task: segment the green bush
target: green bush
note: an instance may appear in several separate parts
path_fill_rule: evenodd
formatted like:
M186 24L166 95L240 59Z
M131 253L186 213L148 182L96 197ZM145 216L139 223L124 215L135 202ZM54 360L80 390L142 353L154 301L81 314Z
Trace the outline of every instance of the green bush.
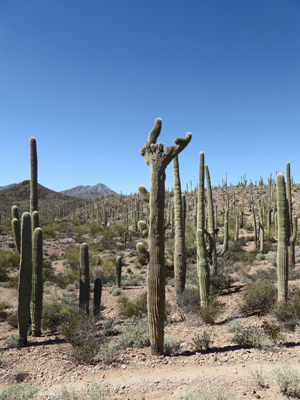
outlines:
M27 384L16 384L2 390L0 394L0 400L23 400L32 399L39 389Z
M62 301L58 299L57 295L54 295L51 302L46 302L43 304L42 317L42 325L43 329L49 329L53 333L55 333L65 320L70 317L71 311L69 305Z
M297 324L299 324L300 318L300 288L291 287L289 292L287 301L278 303L276 305L273 309L273 313L276 318L284 325L286 329L294 331Z
M0 282L7 282L9 279L7 272L8 270L18 266L19 262L19 255L17 251L15 250L0 250Z
M249 315L256 313L262 315L269 311L276 301L277 295L277 288L272 282L260 279L257 279L255 282L247 284L247 285L242 294L243 302L241 305L241 310L244 314Z
M150 346L149 332L148 327L148 322L147 318L143 318L140 320L128 323L124 326L124 330L120 336L120 343L121 347L126 348L130 347L137 348L141 348Z
M192 342L194 349L195 352L199 352L203 350L208 351L210 347L210 346L213 342L212 338L211 340L212 332L212 331L209 332L205 330L199 334L197 334L192 338Z
M123 292L122 288L119 288L119 287L115 285L111 287L109 291L109 293L113 296L118 296L123 293Z
M185 290L184 291L179 297L178 302L178 306L182 308L183 308L185 313L199 314L200 310L200 300L199 287L191 286L186 286Z
M105 400L110 398L109 394L109 390L103 388L101 383L98 384L92 381L90 384L79 390L75 390L75 389L64 386L59 390L57 390L55 395L51 395L48 400Z
M270 349L274 346L274 342L270 338L265 335L263 329L255 327L251 327L245 328L241 326L237 326L235 330L232 338L232 342L235 343L241 347L245 348L249 348L253 347L259 349Z
M181 343L172 337L173 336L166 335L164 338L164 355L167 356L174 356L179 354L180 346L181 348Z
M120 351L120 345L117 343L113 341L106 341L101 345L100 346L97 354L97 358L101 364L106 365L110 365L117 362L119 357Z
M200 317L204 323L212 325L215 323L215 319L221 314L222 310L222 304L216 300L212 300L206 307L201 307L200 310Z
M288 363L282 367L278 368L274 368L271 370L271 374L280 388L280 392L286 396L294 398L300 398L300 375L298 371L293 370Z
M202 383L201 386L185 390L181 393L175 397L175 400L234 400L235 398L233 394L227 391L224 387L219 385L214 382L208 380Z
M135 299L131 301L125 296L122 296L119 300L119 312L118 310L119 315L128 318L141 318L146 315L147 315L147 294L148 293L144 292Z
M18 326L18 312L16 309L16 311L9 313L7 317L7 321L10 326L14 328L17 328Z
M271 338L273 341L282 339L281 331L280 326L274 323L269 323L269 322L265 320L262 324L261 327L265 335Z

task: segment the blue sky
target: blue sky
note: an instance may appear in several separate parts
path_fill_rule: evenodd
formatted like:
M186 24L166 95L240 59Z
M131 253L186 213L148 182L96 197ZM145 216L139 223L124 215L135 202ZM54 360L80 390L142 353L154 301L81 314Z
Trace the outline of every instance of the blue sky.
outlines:
M213 186L223 182L227 170L227 182L237 184L246 171L248 180L258 181L261 175L266 182L270 173L285 172L286 161L290 162L294 181L300 182L299 142L300 120L300 0L125 0L12 0L0 0L0 79L1 186L29 179L29 138L33 135L37 139L38 159L38 181L44 186L59 191L79 185L94 185L101 182L118 193L129 194L142 184L149 188L149 169L138 151L144 144L156 118L162 118L162 131L158 140L166 146L173 144L173 138L192 132L192 141L179 157L182 188L192 180L194 187L198 178L199 151L204 151ZM172 165L167 168L166 189L173 186Z

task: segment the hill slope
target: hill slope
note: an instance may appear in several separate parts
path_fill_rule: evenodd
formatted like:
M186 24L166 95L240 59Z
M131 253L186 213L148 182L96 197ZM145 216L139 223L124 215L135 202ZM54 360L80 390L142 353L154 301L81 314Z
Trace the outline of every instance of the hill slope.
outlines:
M0 213L3 218L8 218L10 215L12 206L17 205L22 213L29 210L30 192L30 180L26 180L18 184L14 184L0 191ZM56 192L38 184L38 198L39 202L38 206L40 210L46 209L50 212L55 210L80 207L84 202L83 200L65 195L61 193Z

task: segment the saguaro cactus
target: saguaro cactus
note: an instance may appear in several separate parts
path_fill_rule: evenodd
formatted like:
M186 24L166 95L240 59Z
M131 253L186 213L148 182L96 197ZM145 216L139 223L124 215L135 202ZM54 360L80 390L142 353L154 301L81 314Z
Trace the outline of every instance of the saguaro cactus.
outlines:
M18 312L19 336L19 342L21 347L27 344L27 338L28 324L30 313L30 306L32 283L32 250L31 227L31 219L30 214L26 212L22 215L21 234L20 262L19 281Z
M153 127L144 146L140 149L140 153L143 157L150 170L150 198L149 203L150 209L148 242L149 246L149 258L147 284L147 296L148 316L149 332L152 354L163 354L164 329L165 309L165 261L164 250L165 246L164 241L164 213L165 191L165 170L167 166L172 160L178 154L187 146L191 139L191 133L187 133L184 138L174 138L175 146L164 147L162 143L155 144L161 130L161 119L156 119Z
M288 210L287 208L289 219L289 236L295 240L290 240L288 245L288 249L289 265L291 266L295 266L295 245L296 233L297 229L293 226L292 207L292 196L291 189L290 168L290 164L288 161L286 164L286 193L288 205Z
M204 193L204 153L200 151L199 160L199 165L198 188L198 198L197 221L197 237L196 235L197 243L197 269L199 281L200 301L201 307L205 307L208 306L209 298L209 294L210 274L205 241L204 235L205 223Z
M86 243L82 243L80 249L80 285L79 304L80 310L88 315L89 313L89 294L90 290L89 275L89 265L88 246Z
M30 151L30 214L32 215L33 211L38 211L38 197L37 176L37 156L36 143L36 139L32 136L29 141Z
M212 195L211 183L209 170L207 164L203 167L205 168L205 172L207 187L207 192L208 214L208 231L210 235L212 248L211 249L211 261L213 270L213 274L217 274L217 261L216 240L216 235L215 231L216 227L215 224L214 211Z
M178 156L175 156L172 162L173 166L174 184L174 203L175 225L175 238L174 261L175 295L176 302L178 302L180 296L184 290L185 286L186 268L185 240L185 215L183 215L182 204L181 187L180 182L179 167Z
M34 230L32 245L32 281L31 304L31 317L33 336L40 336L41 332L42 303L43 299L43 278L42 274L43 268L43 244L42 231L39 227Z
M278 301L282 301L286 300L288 291L288 254L287 250L288 238L287 236L288 224L287 202L286 195L285 183L283 174L278 174L276 178L277 195L278 229L278 236L277 259L277 265L278 287Z
M95 279L94 286L94 316L98 316L100 314L100 310L102 291L102 281L100 277L98 277Z
M122 258L121 256L117 256L116 259L116 284L120 289L121 285L121 279L122 263Z

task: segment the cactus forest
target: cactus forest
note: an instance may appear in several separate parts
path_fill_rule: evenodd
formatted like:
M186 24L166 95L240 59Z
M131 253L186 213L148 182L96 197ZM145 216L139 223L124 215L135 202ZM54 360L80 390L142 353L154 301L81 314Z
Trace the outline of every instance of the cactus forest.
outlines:
M300 322L300 253L297 219L300 209L300 184L293 182L290 162L281 159L277 168L286 168L285 174L277 173L264 182L262 178L248 181L246 171L237 185L228 184L226 179L213 187L209 169L210 149L199 149L198 182L182 182L180 176L181 152L188 152L192 136L189 132L165 147L158 139L165 140L161 119L156 119L145 142L141 136L140 162L149 166L149 182L137 182L136 194L103 196L92 200L77 199L51 191L38 183L38 144L33 136L29 141L29 180L0 191L1 233L0 266L0 312L1 316L0 399L5 398L5 391L14 385L33 391L26 398L55 399L55 390L61 385L77 388L79 381L95 381L86 388L89 393L94 384L101 399L189 399L278 398L280 390L274 378L283 364L285 373L293 374L292 365L299 362ZM284 395L300 398L300 378L297 374L296 383L287 385ZM166 168L170 163L168 173L173 175L174 188L165 188ZM211 396L199 397L204 387ZM224 397L213 397L217 391Z

